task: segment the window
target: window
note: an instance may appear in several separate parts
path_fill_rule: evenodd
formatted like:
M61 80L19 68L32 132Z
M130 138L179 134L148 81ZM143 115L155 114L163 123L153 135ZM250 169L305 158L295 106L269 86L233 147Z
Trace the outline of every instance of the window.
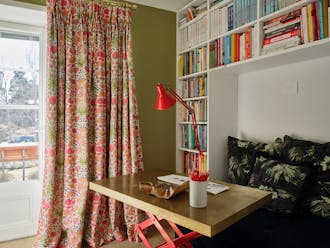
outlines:
M40 34L31 32L22 32L18 29L13 30L6 28L2 28L0 23L0 163L0 182L17 181L23 181L39 179L40 160L42 161L39 155L41 142L40 131L43 124L42 119L42 91L40 85L40 78L42 78L42 70L41 55L42 39Z

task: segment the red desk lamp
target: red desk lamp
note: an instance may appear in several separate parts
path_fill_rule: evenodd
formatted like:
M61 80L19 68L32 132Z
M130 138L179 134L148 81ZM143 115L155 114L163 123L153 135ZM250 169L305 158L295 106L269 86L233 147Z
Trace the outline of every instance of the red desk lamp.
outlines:
M156 101L155 108L158 110L165 110L173 106L176 102L177 101L183 105L188 111L192 118L192 123L194 134L194 142L195 148L198 152L197 170L199 173L199 179L201 176L201 174L206 174L206 171L204 167L203 154L200 148L200 144L197 130L197 126L195 113L194 109L189 106L172 88L165 86L161 83L158 83L156 86L158 97ZM195 171L195 168L193 168L193 171Z

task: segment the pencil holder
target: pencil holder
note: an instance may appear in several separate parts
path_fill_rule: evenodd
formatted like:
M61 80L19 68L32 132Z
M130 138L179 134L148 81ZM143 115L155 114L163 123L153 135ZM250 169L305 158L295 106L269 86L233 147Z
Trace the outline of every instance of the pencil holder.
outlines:
M207 206L207 181L196 181L190 180L189 185L189 202L191 207L199 208L203 208Z

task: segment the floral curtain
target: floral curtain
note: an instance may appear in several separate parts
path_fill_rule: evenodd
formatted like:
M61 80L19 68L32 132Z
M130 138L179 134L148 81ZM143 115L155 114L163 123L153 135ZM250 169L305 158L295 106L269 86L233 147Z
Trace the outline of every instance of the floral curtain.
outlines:
M47 0L48 29L47 34L48 41L47 110L45 163L42 204L40 213L38 234L34 247L63 247L68 248L81 247L83 238L92 248L115 239L122 240L128 236L130 241L137 241L135 226L140 216L139 210L110 199L88 190L88 182L108 177L136 173L143 170L142 153L136 97L132 52L131 19L131 9L104 5L100 1L74 0Z

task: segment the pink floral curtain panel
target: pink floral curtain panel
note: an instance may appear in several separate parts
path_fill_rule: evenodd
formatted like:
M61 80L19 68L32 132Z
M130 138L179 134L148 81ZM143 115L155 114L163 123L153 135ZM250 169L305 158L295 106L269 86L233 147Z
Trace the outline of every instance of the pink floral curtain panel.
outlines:
M132 53L131 20L131 10L123 7L114 7L103 5L98 1L68 0L47 0L48 28L47 123L46 148L46 159L44 175L42 206L40 214L38 235L34 247L57 247L70 248L81 247L83 238L92 248L115 239L122 240L128 236L129 240L136 241L135 226L141 213L135 208L106 198L88 190L88 181L139 172L143 170L141 141L140 137Z

